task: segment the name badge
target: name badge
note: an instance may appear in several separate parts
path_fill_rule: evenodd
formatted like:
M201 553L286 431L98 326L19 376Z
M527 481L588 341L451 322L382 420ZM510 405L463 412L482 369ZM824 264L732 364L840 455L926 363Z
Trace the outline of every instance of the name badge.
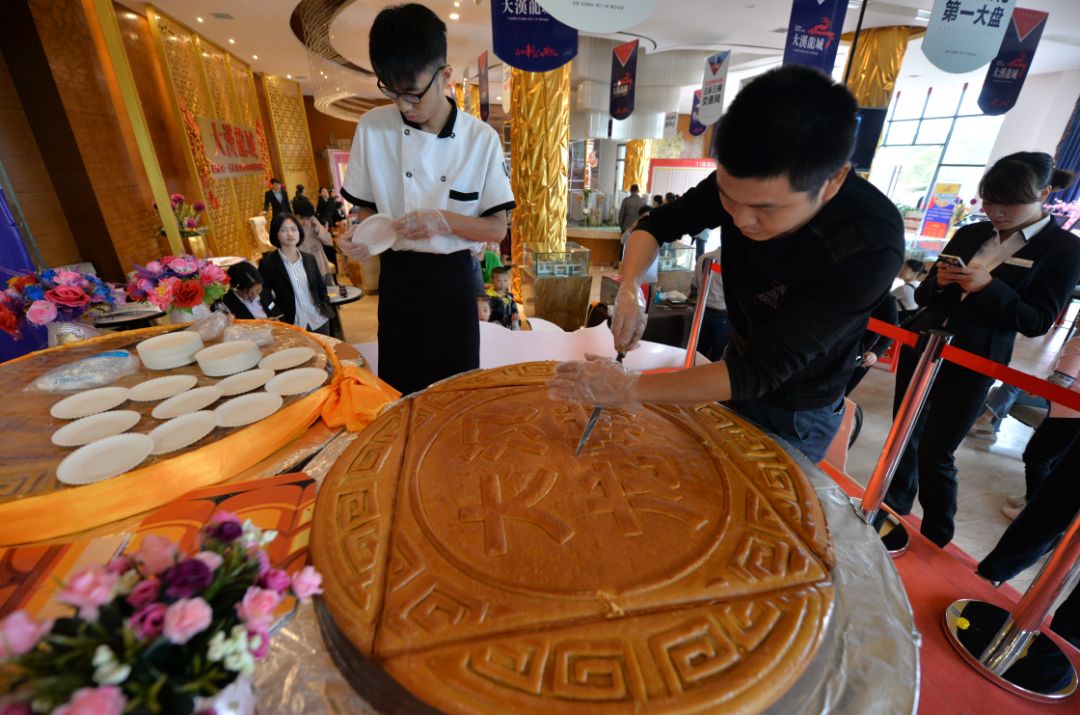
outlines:
M1012 257L1005 260L1004 264L1030 269L1033 265L1033 260Z

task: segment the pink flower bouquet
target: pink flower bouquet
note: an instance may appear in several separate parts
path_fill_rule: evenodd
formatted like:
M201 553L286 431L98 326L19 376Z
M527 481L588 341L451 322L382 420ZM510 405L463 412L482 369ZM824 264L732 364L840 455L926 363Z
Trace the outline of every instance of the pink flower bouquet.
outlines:
M185 256L166 256L145 266L136 266L134 273L127 286L127 294L130 300L149 302L162 310L180 309L189 312L198 305L212 305L228 291L229 279L225 270L206 260Z
M183 194L175 193L170 196L170 207L176 219L181 236L195 236L205 234L206 228L199 225L199 214L205 211L205 206L200 200L189 204ZM159 229L159 235L167 235L164 226ZM157 209L156 202L153 207Z
M58 593L56 599L76 609L75 616L37 623L24 611L15 611L0 622L0 658L9 695L5 712L122 714L193 713L199 698L215 695L241 675L249 676L269 651L269 631L281 603L290 596L302 601L321 591L321 575L310 565L292 575L271 567L263 547L276 537L226 512L218 512L201 532L199 551L188 556L166 539L148 535L134 552L116 557L107 566L86 568L72 576Z
M0 328L14 337L19 337L19 329L24 321L40 326L56 322L75 322L92 312L107 312L117 301L111 286L93 274L61 269L50 269L37 273L18 275L8 280L6 287L0 294Z

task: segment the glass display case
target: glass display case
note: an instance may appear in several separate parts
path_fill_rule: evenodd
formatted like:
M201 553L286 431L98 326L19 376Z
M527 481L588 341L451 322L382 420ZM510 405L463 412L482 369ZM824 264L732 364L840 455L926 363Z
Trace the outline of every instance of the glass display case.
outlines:
M572 242L567 243L564 251L540 252L532 250L527 244L523 249L523 258L526 268L537 278L581 276L588 276L590 259L590 250Z
M694 267L696 254L695 247L676 242L664 244L660 249L657 268L658 272L693 271Z

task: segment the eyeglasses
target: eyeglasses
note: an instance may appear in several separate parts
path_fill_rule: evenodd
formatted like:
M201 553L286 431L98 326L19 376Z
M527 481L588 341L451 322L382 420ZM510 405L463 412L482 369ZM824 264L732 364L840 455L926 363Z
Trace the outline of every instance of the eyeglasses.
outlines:
M400 99L408 104L415 105L420 103L425 95L431 88L435 80L441 72L449 66L448 64L438 68L424 89L419 93L400 93L391 89L384 84L381 79L377 80L377 87L385 96L392 100Z

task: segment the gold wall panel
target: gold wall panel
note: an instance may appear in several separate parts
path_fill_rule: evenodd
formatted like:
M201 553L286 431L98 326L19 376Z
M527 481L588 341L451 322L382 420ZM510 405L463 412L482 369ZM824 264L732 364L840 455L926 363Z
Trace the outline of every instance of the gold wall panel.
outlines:
M298 82L271 75L262 75L262 81L269 113L271 118L273 139L282 164L283 180L290 193L294 192L296 184L302 184L307 188L306 195L313 196L317 190L318 179L306 117L301 88Z
M629 191L631 185L637 184L643 193L648 193L648 172L651 155L651 140L645 139L637 139L627 142L624 171L623 191Z

